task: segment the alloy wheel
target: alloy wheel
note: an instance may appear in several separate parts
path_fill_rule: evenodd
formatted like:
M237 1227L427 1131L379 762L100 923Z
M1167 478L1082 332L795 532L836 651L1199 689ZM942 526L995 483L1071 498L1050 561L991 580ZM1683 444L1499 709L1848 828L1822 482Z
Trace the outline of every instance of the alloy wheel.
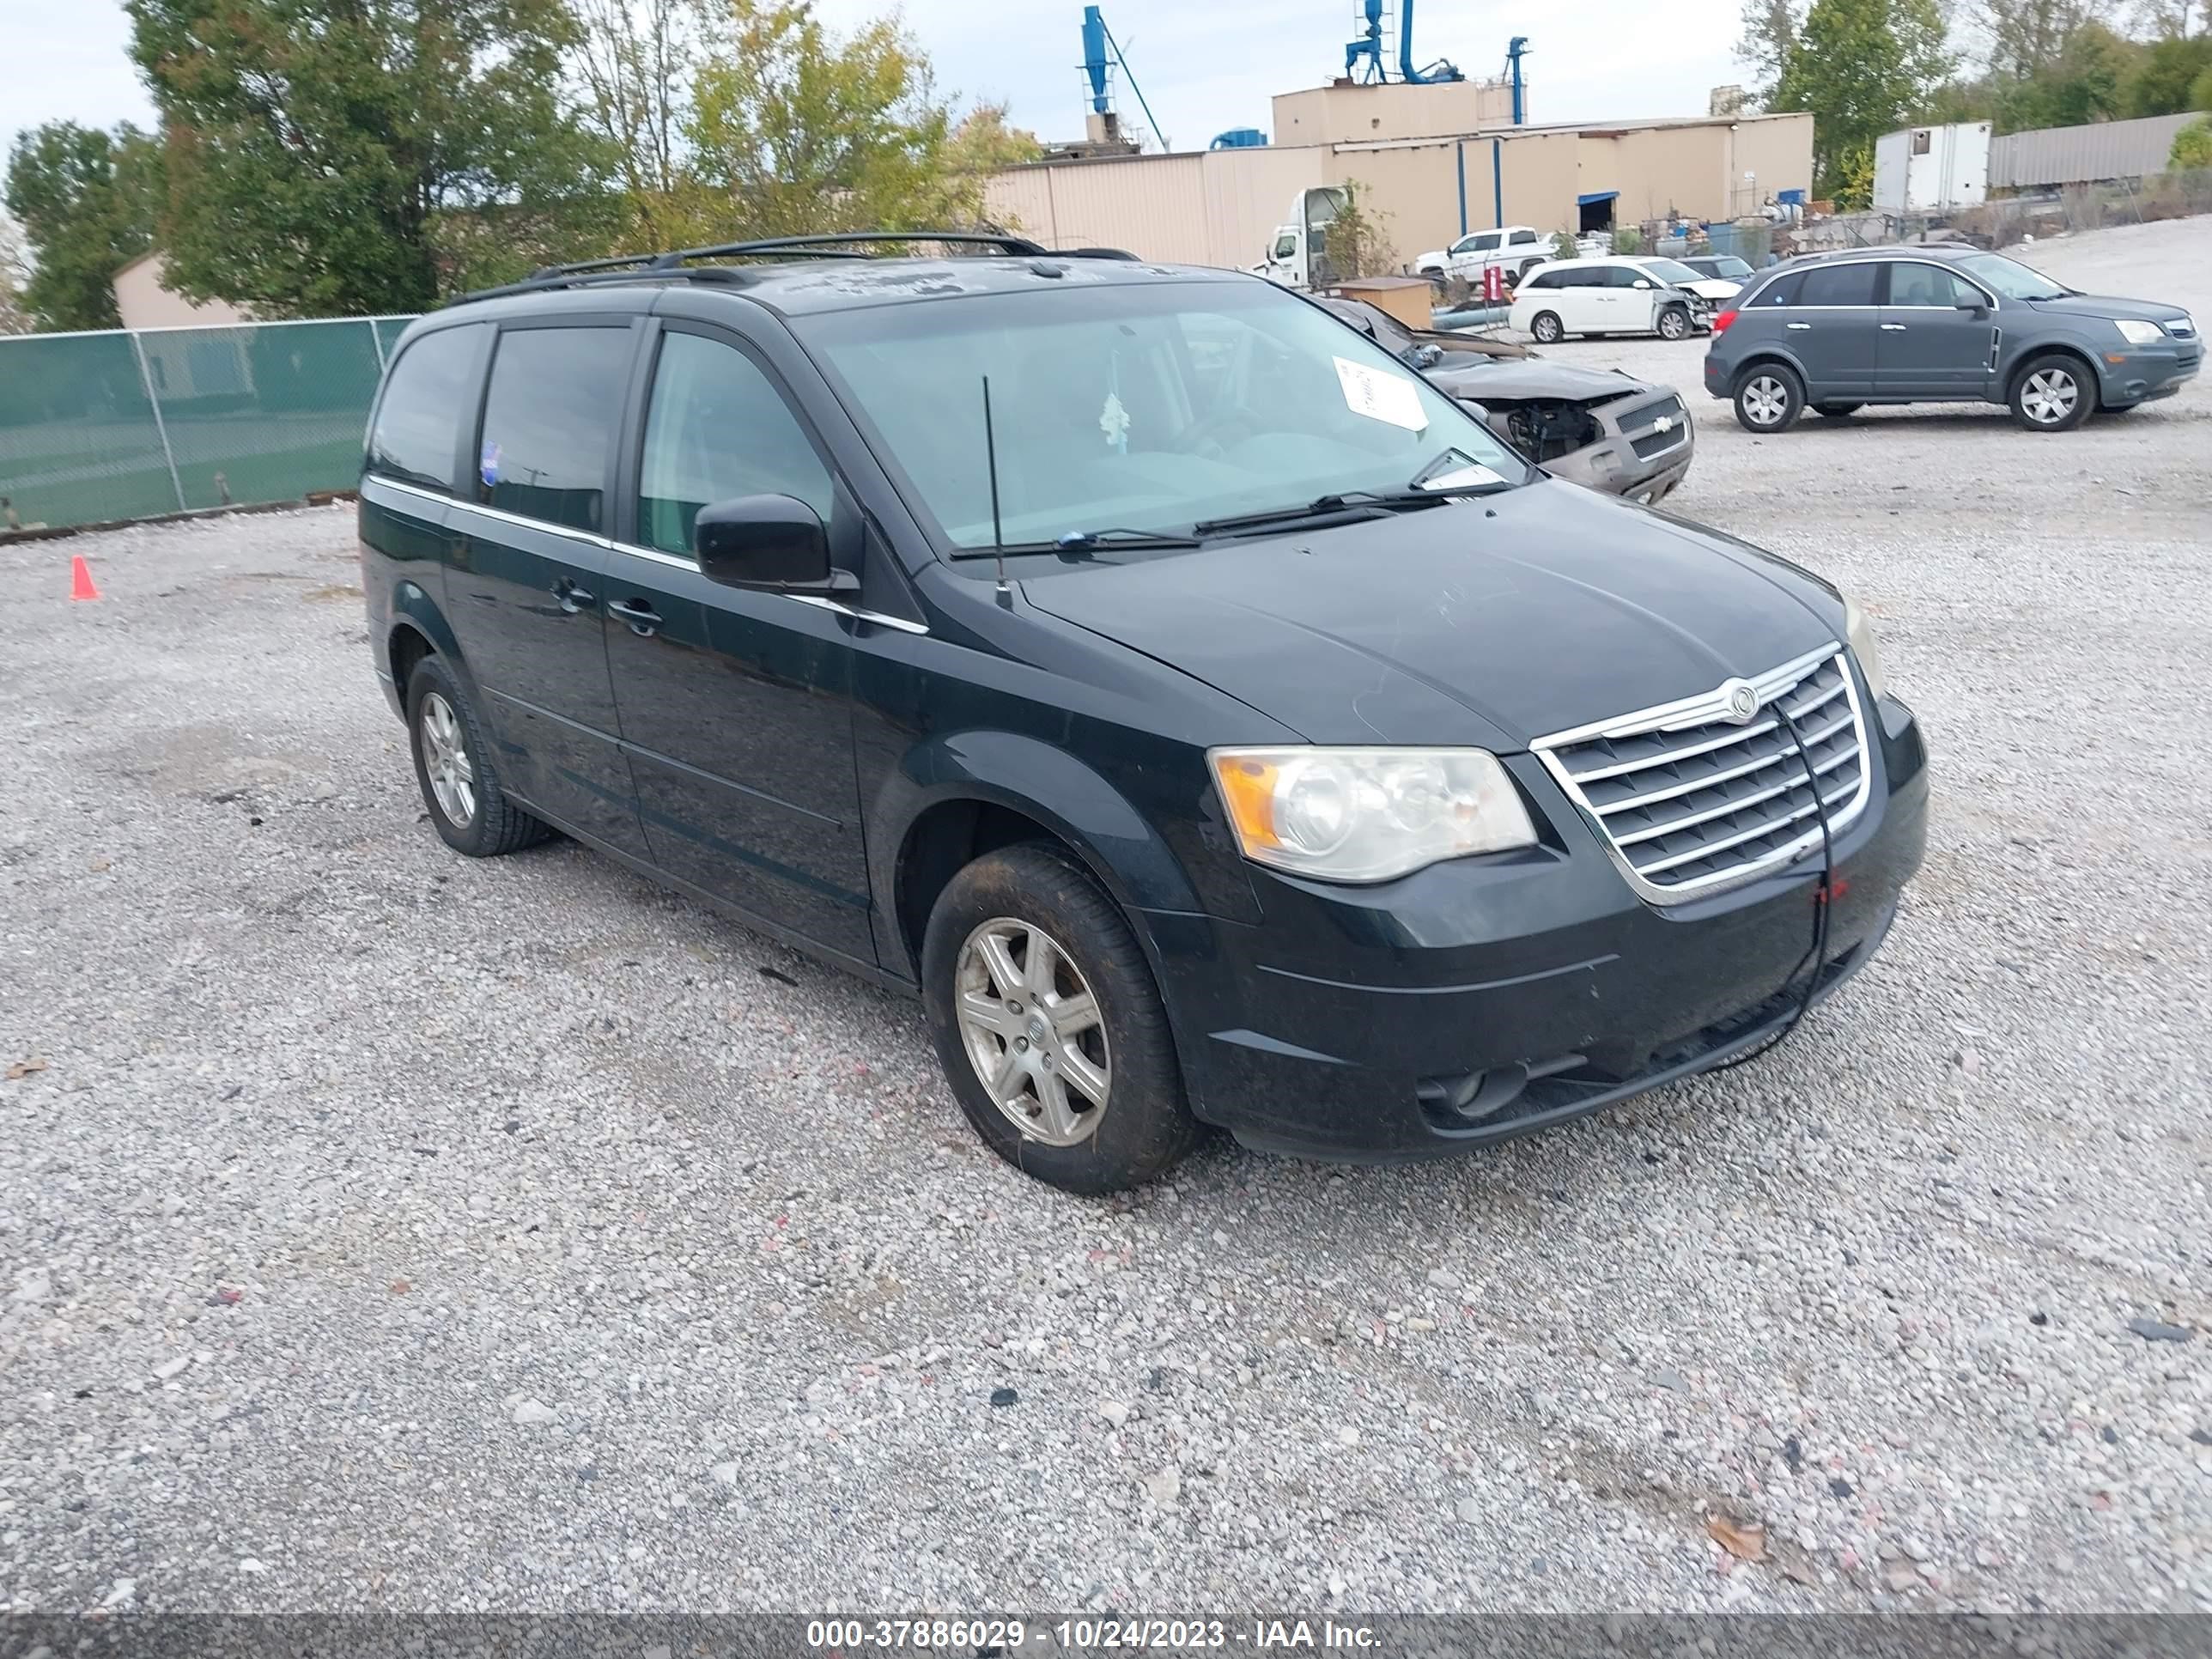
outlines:
M1064 948L1039 927L1014 917L994 917L975 927L962 947L956 968L955 1008L963 1047L980 1081L999 1109L1026 1138L1059 1147L1078 1145L1094 1135L1109 1100L1113 1066L1101 1010L1086 979Z
M1750 381L1743 390L1744 411L1754 423L1762 426L1778 425L1787 414L1790 403L1790 392L1780 380L1771 375L1761 375Z
M2029 419L2039 424L2056 424L2068 418L2079 401L2080 386L2073 376L2063 369L2048 368L2029 375L2021 390L2021 406Z
M465 729L450 702L439 692L430 690L422 698L418 720L422 763L439 809L456 829L465 829L474 818L477 808L476 779L472 761L467 750Z

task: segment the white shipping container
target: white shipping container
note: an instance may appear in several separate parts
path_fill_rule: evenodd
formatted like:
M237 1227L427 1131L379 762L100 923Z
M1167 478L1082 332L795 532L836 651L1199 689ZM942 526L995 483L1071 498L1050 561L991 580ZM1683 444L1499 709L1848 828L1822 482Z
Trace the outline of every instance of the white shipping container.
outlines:
M1980 203L1986 198L1991 131L1988 123L1964 123L1937 126L1905 129L1883 135L1876 143L1873 203L1876 209L1894 213L1941 211Z

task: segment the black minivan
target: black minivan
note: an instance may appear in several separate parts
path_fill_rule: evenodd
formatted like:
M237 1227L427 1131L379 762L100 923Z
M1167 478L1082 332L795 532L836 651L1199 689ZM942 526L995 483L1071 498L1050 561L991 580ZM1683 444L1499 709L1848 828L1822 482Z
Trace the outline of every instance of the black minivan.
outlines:
M424 317L398 343L373 417L358 512L371 641L438 834L466 855L511 853L557 830L757 928L878 981L920 991L951 1087L983 1139L1026 1172L1079 1192L1111 1191L1159 1175L1212 1123L1258 1147L1346 1160L1427 1157L1551 1125L1771 1042L1877 949L1924 847L1925 754L1912 714L1886 691L1864 617L1827 582L1741 543L1547 477L1418 375L1307 298L1248 276L946 234L922 256L873 257L905 237L808 238L564 269Z

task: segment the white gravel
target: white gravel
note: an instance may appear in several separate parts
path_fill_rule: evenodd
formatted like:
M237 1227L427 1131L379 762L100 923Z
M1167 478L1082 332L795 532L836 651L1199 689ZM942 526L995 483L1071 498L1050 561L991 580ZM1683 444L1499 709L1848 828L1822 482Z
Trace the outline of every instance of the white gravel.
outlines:
M0 1606L19 1608L2212 1608L2212 969L2206 619L2212 612L2212 388L2057 439L2016 433L1997 411L1880 413L1756 442L1698 394L1697 345L1562 349L1676 380L1702 418L1699 459L1676 509L1802 558L1854 589L1880 620L1892 684L1922 711L1936 756L1935 844L1885 955L1772 1058L1480 1157L1401 1170L1334 1170L1212 1147L1170 1186L1106 1205L1055 1195L981 1152L938 1080L913 1007L781 950L565 843L488 863L455 859L428 832L364 641L347 510L305 511L0 548L0 654L13 707L0 834ZM2039 249L2051 270L2212 307L2212 221ZM67 601L70 555L90 557L106 599Z

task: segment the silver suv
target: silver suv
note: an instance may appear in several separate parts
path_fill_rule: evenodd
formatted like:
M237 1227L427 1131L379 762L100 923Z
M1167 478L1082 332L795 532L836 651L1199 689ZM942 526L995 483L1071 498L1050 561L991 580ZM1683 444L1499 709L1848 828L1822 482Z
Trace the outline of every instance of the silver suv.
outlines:
M1844 417L1867 404L1976 400L2009 405L2019 424L2033 431L2067 431L2099 410L2115 413L2174 392L2199 370L2203 345L2191 316L2178 306L2081 294L2005 256L1965 247L1912 246L1809 256L1776 268L1715 319L1704 380L1711 396L1732 400L1739 423L1762 435L1788 429L1808 406L1824 416Z

